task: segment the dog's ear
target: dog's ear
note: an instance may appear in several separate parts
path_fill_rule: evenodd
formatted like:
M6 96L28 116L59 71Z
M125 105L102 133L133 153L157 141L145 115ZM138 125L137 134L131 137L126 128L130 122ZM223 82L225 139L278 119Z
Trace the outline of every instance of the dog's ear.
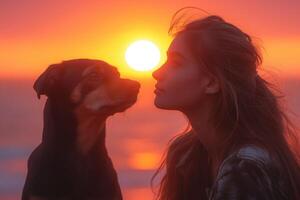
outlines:
M37 96L40 100L40 95L46 95L48 96L56 81L58 81L60 72L62 67L60 64L52 64L38 77L33 86L33 87L37 94Z

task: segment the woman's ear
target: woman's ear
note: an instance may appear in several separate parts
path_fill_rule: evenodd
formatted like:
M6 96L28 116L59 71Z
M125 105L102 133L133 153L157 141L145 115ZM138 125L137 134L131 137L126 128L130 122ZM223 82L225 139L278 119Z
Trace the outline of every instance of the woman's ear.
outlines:
M56 82L58 81L60 72L62 67L60 64L52 64L40 75L34 83L33 87L37 94L38 98L40 98L40 95L46 95L48 96L50 92L53 88Z
M207 79L207 81L205 87L205 93L208 94L214 94L219 92L220 88L220 86L219 81L215 75L210 74Z

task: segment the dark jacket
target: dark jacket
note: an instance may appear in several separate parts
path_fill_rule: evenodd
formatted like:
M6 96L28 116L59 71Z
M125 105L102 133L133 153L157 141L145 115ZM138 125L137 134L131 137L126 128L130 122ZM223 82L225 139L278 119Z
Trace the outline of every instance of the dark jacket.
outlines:
M292 200L291 195L290 186L287 178L287 174L283 169L279 161L274 159L267 151L257 146L252 145L248 145L231 154L224 160L220 166L216 180L211 188L207 188L207 195L209 200Z

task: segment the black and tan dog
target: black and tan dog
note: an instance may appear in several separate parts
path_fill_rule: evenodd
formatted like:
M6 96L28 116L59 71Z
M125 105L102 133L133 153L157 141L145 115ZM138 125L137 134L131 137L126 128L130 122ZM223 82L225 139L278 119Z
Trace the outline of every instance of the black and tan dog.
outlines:
M140 85L138 82L127 79L122 79L116 68L103 61L87 59L75 59L52 65L35 81L34 88L37 93L38 97L43 94L48 96L44 110L44 124L42 140L41 144L33 151L28 160L28 171L22 194L22 200L76 200L121 200L122 196L116 172L106 150L105 141L105 121L107 117L115 113L124 111L135 103Z

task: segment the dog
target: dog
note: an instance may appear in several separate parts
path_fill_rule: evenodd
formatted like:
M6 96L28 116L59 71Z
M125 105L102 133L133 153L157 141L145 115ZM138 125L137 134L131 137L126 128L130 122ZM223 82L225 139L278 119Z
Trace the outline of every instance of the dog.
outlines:
M44 109L44 123L42 139L41 143L37 146L28 158L27 173L22 193L22 200L122 200L122 195L118 180L117 175L107 151L105 144L105 122L108 117L116 113L124 111L130 107L136 102L140 86L139 82L121 78L117 68L101 60L85 59L74 59L51 65L38 77L33 86L39 99L42 94L48 96Z

